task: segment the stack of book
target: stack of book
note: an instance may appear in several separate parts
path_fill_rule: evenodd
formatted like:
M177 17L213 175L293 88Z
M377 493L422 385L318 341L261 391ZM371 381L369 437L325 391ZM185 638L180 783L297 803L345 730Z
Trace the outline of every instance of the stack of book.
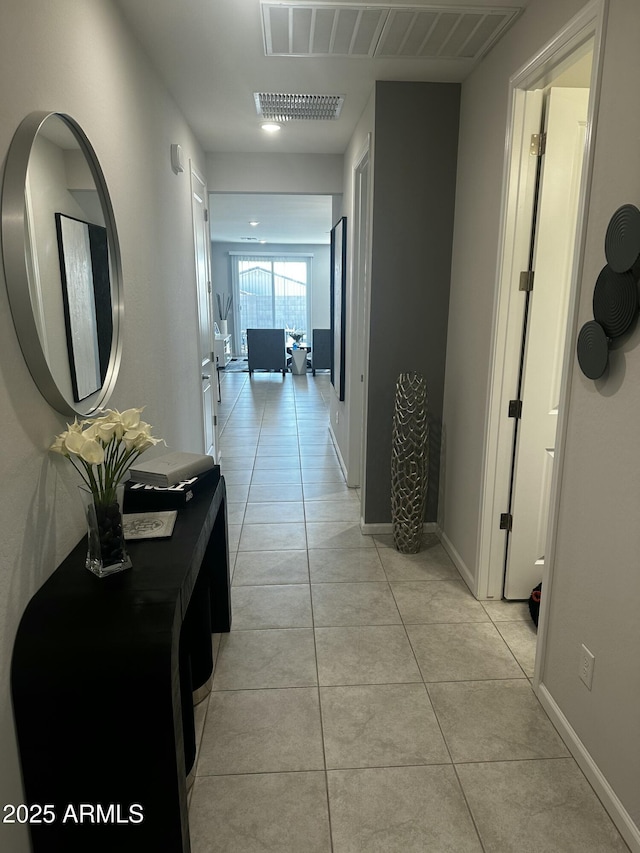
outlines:
M130 479L125 485L124 512L177 509L186 505L198 490L204 486L215 486L220 477L220 469L211 456L180 452L176 452L144 462L141 461L130 469Z

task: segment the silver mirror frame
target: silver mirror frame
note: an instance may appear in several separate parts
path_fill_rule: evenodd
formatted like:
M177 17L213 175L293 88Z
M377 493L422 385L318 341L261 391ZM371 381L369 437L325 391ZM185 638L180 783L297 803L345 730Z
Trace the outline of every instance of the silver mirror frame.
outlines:
M29 370L40 392L50 405L62 414L86 416L105 406L114 389L120 367L123 335L123 293L121 260L114 214L104 175L94 150L80 126L69 116L63 113L39 111L29 114L21 123L16 131L7 154L2 191L1 210L2 253L7 290L14 324L22 352ZM27 209L25 195L28 165L35 139L46 120L53 116L62 119L76 138L90 168L100 200L106 225L109 251L113 329L109 362L103 385L87 405L70 401L61 393L52 374L42 346L32 306L25 238L27 231Z

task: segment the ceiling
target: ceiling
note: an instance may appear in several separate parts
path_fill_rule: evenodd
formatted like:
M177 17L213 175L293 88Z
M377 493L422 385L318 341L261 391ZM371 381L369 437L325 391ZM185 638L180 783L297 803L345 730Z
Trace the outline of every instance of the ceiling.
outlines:
M274 243L307 244L329 243L332 220L332 196L212 193L210 197L210 219L212 240L224 242L241 242L249 250L269 251L269 245ZM258 221L258 226L249 225L250 221Z
M331 56L266 56L260 0L116 0L147 54L177 102L206 152L343 153L377 80L460 82L468 75L475 62L466 59L374 58ZM330 94L345 95L339 120L332 121L295 121L287 123L278 135L269 137L261 130L254 99L254 92ZM409 7L423 12L433 5L441 9L506 9L526 6L527 0L473 0L467 4L454 0L437 0L437 4L418 0L368 0L367 9ZM298 0L297 7L328 5L310 0ZM340 1L330 6L354 6Z
M510 10L520 11L529 0L475 0L465 5L458 0L366 0L366 6L358 0L115 0L150 60L178 104L205 152L343 154L377 80L462 82L487 51L486 46L473 58L406 57L406 53L426 51L447 53L447 44L464 44L464 33L493 20L497 39L511 23ZM285 121L280 132L271 136L261 130L254 93L280 93L343 96L338 119ZM254 230L246 223L255 216L266 230L268 213L251 213L256 197L229 197L224 201L230 220L211 229L216 240L239 240ZM279 238L289 230L284 222L285 208L291 215L291 227L299 231L301 217L311 203L308 197L296 197L302 206L284 205L281 198L272 202L273 234ZM438 34L441 22L451 21L450 36L433 47L423 33ZM326 242L326 229L324 223L318 231L301 234L298 242ZM303 36L313 14L315 39ZM474 25L478 12L482 10L485 23ZM333 21L333 42L327 20ZM297 55L265 55L269 53L293 53ZM238 226L231 232L231 220Z

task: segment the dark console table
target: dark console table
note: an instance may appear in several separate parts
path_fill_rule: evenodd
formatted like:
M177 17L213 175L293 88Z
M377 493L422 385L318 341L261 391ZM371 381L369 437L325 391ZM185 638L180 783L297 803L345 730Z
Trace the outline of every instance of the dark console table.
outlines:
M229 632L231 620L225 482L218 475L179 512L171 539L134 541L127 544L134 568L101 580L85 569L86 540L81 541L30 601L22 617L14 646L11 680L14 712L34 853L112 853L118 851L190 852L186 778L195 755L193 693L212 674L211 632ZM39 815L37 807L51 806Z

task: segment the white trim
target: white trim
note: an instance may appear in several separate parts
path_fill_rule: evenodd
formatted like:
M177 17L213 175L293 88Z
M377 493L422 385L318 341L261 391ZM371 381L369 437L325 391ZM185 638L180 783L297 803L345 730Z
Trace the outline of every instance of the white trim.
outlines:
M332 427L331 422L328 427L331 439L333 443L338 459L341 469L346 481L347 479L347 468L345 463L340 449L339 444Z
M544 684L540 684L535 689L541 704L556 728L559 732L577 763L627 844L633 853L640 853L640 831L611 786L596 764L586 748Z
M349 465L346 484L357 487L364 485L364 448L367 426L365 415L368 387L369 330L370 302L371 234L372 230L371 213L372 184L371 133L367 133L366 140L352 167L353 197L352 215L350 219L351 243L350 261L349 328L347 360L350 366L347 393L347 441ZM366 192L362 193L362 176L367 173Z
M498 249L496 294L494 308L491 361L493 379L488 386L486 440L484 450L482 492L478 538L478 571L476 595L480 598L502 598L502 569L504 557L504 533L496 529L498 516L507 509L513 421L505 419L505 402L516 395L518 367L517 356L520 345L524 304L523 295L514 289L513 282L517 279L518 271L526 268L533 210L525 210L522 202L525 194L532 194L531 174L526 174L520 166L523 149L528 149L528 137L539 122L542 103L541 95L512 89L507 124L507 150L505 155L500 239Z
M363 517L360 520L360 528L363 535L382 535L393 534L393 523L365 523ZM438 528L436 522L425 522L423 525L423 533L438 533Z
M473 574L469 569L457 550L451 541L443 530L439 528L436 531L443 547L452 561L465 582L474 596L478 597L475 587L475 579Z
M559 515L570 399L569 395L575 362L575 352L579 303L579 283L582 278L584 263L584 251L588 222L587 216L595 149L595 132L599 106L606 21L609 0L594 0L583 11L590 11L595 28L592 73L590 84L590 98L585 149L582 194L578 216L581 226L576 243L577 260L575 275L578 283L572 290L569 302L563 371L561 382L561 402L557 431L555 460L550 499L549 529L547 536L547 552L550 558L545 561L543 580L545 594L541 600L538 628L538 637L534 677L534 686L542 682L547 640L547 626L551 595L557 536L557 520Z
M511 276L515 242L513 223L517 211L518 191L513 185L513 165L523 129L524 90L533 88L540 79L589 38L594 37L594 45L588 127L578 219L580 224L569 306L554 473L551 494L548 542L555 544L556 522L566 430L569 382L572 370L578 292L582 269L582 260L594 148L593 140L599 93L605 13L608 0L592 0L518 72L510 79L510 99L503 180L503 192L492 341L491 370L487 401L479 528L477 544L478 562L476 593L478 598L499 598L502 594L502 561L495 556L504 550L504 535L497 527L497 512L505 510L508 497L508 477L504 476L505 458L510 457L510 448L499 443L500 426L504 423L510 388L505 386L508 344L507 317L512 286ZM548 579L553 559L553 544L545 551L549 556L545 570ZM545 595L543 601L549 601L549 595Z
M211 242L208 235L207 218L209 193L205 177L200 172L190 157L189 159L189 187L192 222L192 234L194 254L194 289L196 301L196 327L198 359L197 364L199 383L200 422L202 426L202 445L204 453L212 452L214 459L218 460L219 444L217 389L213 380L210 384L212 425L211 423L212 447L207 447L207 432L205 398L202 388L203 368L210 369L212 375L216 371L213 353L214 341L214 327L213 294L210 289L211 277ZM204 216L204 230L203 247L206 267L205 271L207 302L208 351L205 363L203 365L202 337L201 297L198 267L198 229L202 223L197 221L194 209L194 199L200 199ZM200 191L195 186L196 182L200 183Z
M238 256L243 257L247 256L260 258L264 257L273 258L281 258L285 260L291 257L302 257L313 258L315 253L306 252L302 253L290 252L273 252L251 251L247 250L243 251L228 251L228 256Z

